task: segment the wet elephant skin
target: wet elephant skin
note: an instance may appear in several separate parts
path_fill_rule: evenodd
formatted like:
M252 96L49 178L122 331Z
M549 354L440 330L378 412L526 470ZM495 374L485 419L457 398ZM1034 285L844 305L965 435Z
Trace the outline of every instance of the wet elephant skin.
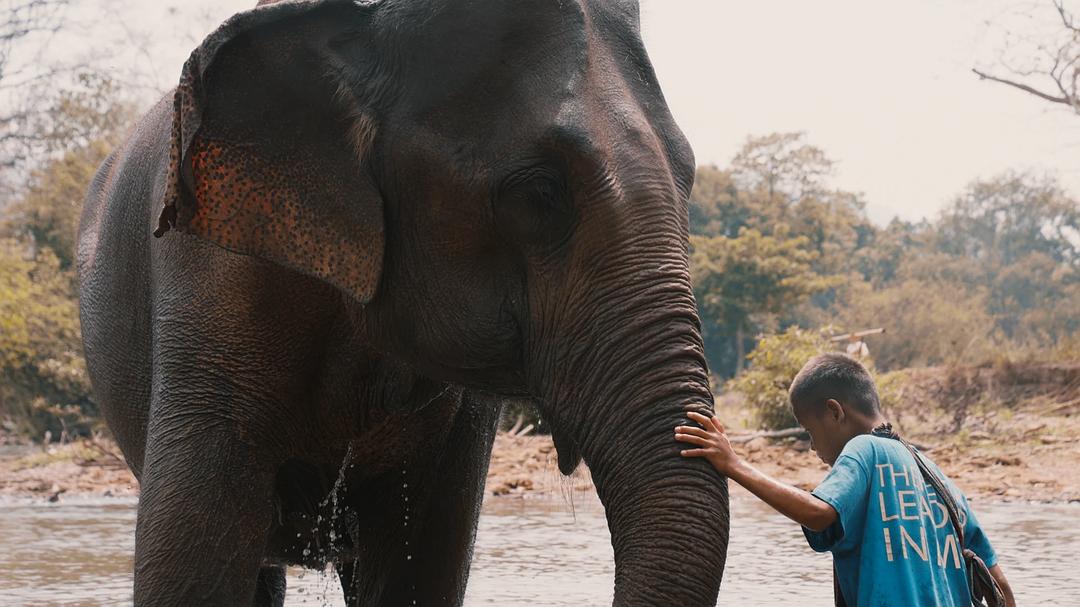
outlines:
M563 474L587 462L609 521L616 564L616 605L714 605L723 569L728 530L727 485L701 462L679 458L671 430L689 410L710 411L711 397L687 262L687 201L693 178L693 154L668 110L640 39L638 5L633 0L285 0L264 3L227 21L193 52L175 89L152 109L100 169L87 195L78 241L83 339L96 397L141 487L136 536L134 596L137 605L275 605L284 601L284 564L335 565L351 605L461 605L499 407L506 397L532 399L550 424Z

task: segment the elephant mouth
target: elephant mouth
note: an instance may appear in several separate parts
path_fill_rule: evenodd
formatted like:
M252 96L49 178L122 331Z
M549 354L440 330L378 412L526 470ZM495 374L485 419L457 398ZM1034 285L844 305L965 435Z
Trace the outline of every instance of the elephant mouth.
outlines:
M274 518L270 534L267 564L282 565L295 565L323 570L329 564L352 560L357 557L357 548L360 544L361 522L359 513L350 506L349 491L360 489L361 479L347 477L347 467L354 459L350 448L338 469L328 466L320 466L298 460L289 460L279 469L274 500Z
M552 437L557 453L557 463L560 473L565 476L570 476L580 465L582 461L582 455L581 451L573 437L569 433L561 432L554 432Z

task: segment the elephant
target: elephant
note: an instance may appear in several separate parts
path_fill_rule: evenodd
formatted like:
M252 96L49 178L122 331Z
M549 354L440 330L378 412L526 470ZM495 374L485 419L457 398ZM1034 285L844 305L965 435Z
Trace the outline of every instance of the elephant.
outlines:
M80 313L86 359L96 401L140 485L134 560L135 605L282 605L286 565L334 566L349 605L461 605L501 403L520 398L535 404L552 433L559 471L569 476L584 460L606 513L615 561L613 604L703 606L716 604L729 534L727 483L701 460L681 458L672 432L691 410L711 415L713 400L689 269L688 207L695 169L693 151L672 117L641 39L637 0L283 0L261 3L228 19L193 51L175 88L146 113L95 175L86 197L78 239Z

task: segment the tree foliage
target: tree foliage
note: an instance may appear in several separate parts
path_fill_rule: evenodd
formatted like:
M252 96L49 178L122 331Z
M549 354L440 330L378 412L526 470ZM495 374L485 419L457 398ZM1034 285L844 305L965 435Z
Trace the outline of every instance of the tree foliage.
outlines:
M130 104L125 102L110 79L102 74L84 74L77 86L61 93L35 123L35 135L46 151L39 166L31 171L0 214L0 408L0 419L37 439L49 432L55 437L86 432L98 422L84 363L79 326L75 272L76 232L86 190L101 161L108 155L133 115Z
M747 344L755 333L774 330L794 322L793 312L816 297L827 297L853 265L847 253L864 241L871 227L858 196L832 188L828 181L833 162L824 151L806 142L804 133L780 133L750 138L732 160L731 168L700 167L691 197L692 264L703 323L703 332L711 368L726 377L741 369Z
M1054 180L1018 173L1008 172L986 180L973 183L942 212L936 224L936 248L945 253L975 259L988 274L1012 264L1033 253L1043 254L1052 260L1075 268L1080 267L1080 208Z
M934 365L979 357L990 352L994 333L993 321L986 309L986 292L966 292L963 286L947 282L912 279L889 284L876 290L866 283L859 283L847 288L835 307L834 322L849 331L880 326L886 327L887 333L872 337L871 352L877 365L884 369Z
M48 247L31 256L24 243L11 239L0 239L0 392L0 415L16 422L22 431L38 436L48 430L58 437L65 431L73 432L87 429L82 427L69 428L65 418L55 416L55 409L73 413L74 420L96 412L89 398L89 385L83 360L73 276L62 269L58 258Z
M71 269L75 260L75 240L84 194L98 166L107 156L111 148L104 140L90 142L86 147L72 149L56 160L33 172L27 190L9 209L6 231L13 234L23 234L33 246L47 248L57 256L63 269Z
M735 238L691 236L691 258L695 291L703 316L710 320L705 332L718 329L732 331L737 355L741 360L744 337L755 328L775 328L778 315L831 286L832 281L815 273L811 267L818 255L806 237L767 236L754 229L742 228Z
M882 227L869 222L861 196L831 187L828 178L831 159L797 133L750 138L728 167L700 167L690 201L691 258L707 354L712 370L722 376L736 375L756 333L781 331L790 326L835 326L846 331L885 326L887 334L874 337L869 345L882 369L976 360L1000 349L1054 348L1080 331L1080 206L1054 179L1014 171L973 182L933 219L916 222L895 220Z

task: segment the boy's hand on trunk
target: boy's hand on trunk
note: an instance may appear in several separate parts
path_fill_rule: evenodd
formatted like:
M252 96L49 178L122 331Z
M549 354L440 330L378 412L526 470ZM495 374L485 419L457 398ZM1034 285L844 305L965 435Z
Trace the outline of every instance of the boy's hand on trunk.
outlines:
M680 453L685 457L705 457L715 469L722 474L729 475L731 471L739 461L739 457L733 450L725 432L724 426L715 416L710 418L695 412L687 412L688 417L702 426L701 427L685 426L676 426L675 431L675 440L696 446L697 448L684 450Z
M807 492L781 482L762 473L743 461L734 452L719 420L695 413L687 413L690 419L701 424L701 428L686 426L677 426L675 439L698 447L682 451L683 457L705 457L717 471L743 486L779 512L813 531L822 531L834 523L838 517L836 510L830 505Z

